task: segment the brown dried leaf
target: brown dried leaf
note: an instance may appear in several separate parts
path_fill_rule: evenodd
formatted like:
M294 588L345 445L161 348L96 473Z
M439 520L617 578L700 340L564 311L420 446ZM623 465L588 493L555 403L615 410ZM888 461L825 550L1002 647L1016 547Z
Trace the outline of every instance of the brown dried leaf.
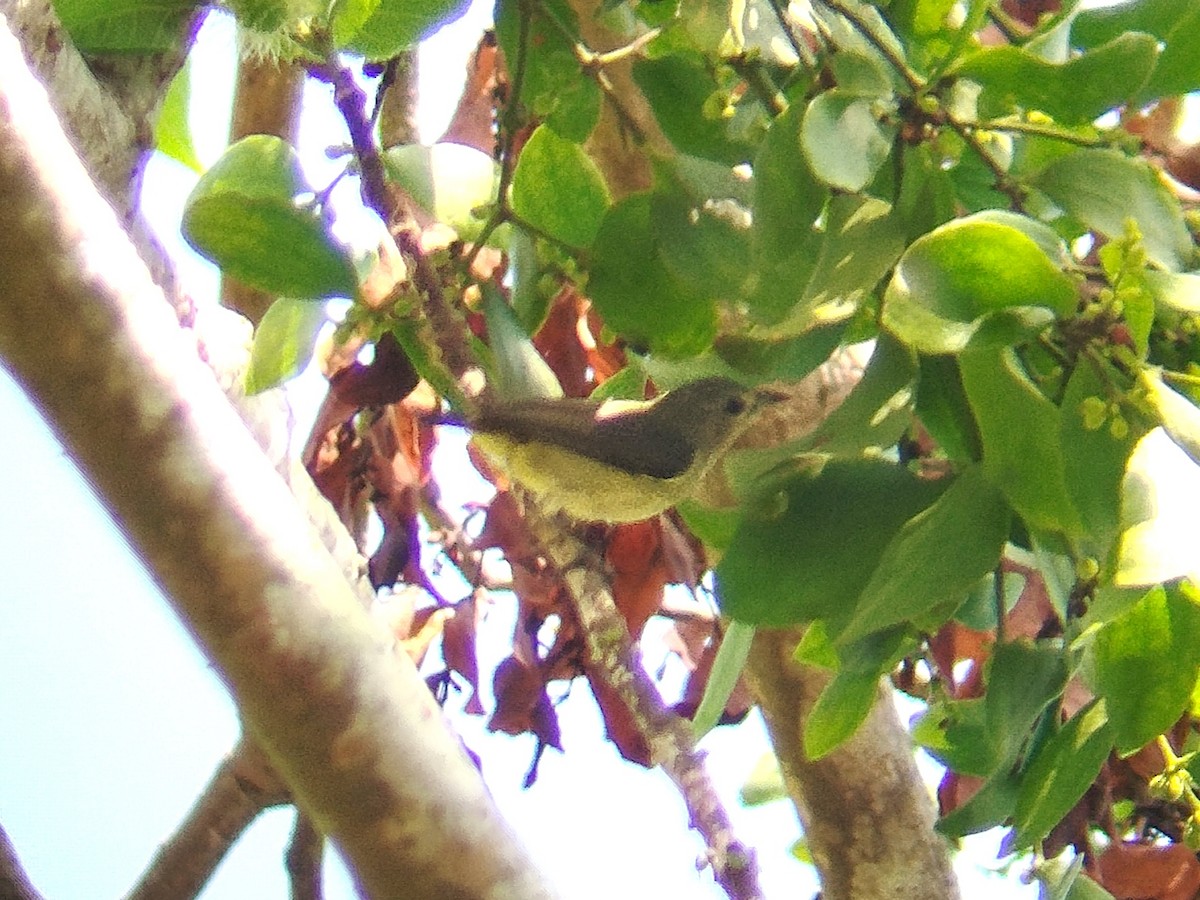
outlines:
M1200 863L1193 852L1181 844L1173 844L1165 846L1135 843L1113 843L1100 855L1097 864L1100 885L1121 900L1193 900L1200 888Z
M482 715L484 711L479 695L479 678L476 648L476 634L481 615L477 595L473 594L456 605L454 609L455 615L445 623L443 630L442 651L447 668L456 672L470 684L473 692L466 705L466 712L473 715Z
M649 520L617 526L610 530L605 557L613 572L612 589L616 606L625 618L630 634L636 637L640 634L647 620L659 609L668 577L665 560L661 552L661 527L657 518Z

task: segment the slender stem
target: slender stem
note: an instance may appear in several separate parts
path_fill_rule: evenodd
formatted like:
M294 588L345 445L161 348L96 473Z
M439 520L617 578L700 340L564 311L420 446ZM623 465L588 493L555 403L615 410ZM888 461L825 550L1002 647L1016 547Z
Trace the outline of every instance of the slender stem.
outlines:
M919 96L925 92L928 85L907 63L894 49L879 37L866 19L841 0L820 0L821 4L836 12L852 24L876 49L906 82L914 96Z
M963 126L977 129L1018 133L1049 138L1084 147L1094 147L1103 146L1108 142L1099 137L1076 134L1051 125L1019 121L996 120L987 122L963 122Z
M773 82L762 64L761 59L743 53L729 57L725 60L744 80L775 117L781 115L787 110L789 105L785 96Z
M793 23L788 19L786 5L782 0L769 0L772 9L781 28L799 59L810 69L816 69L816 59L814 55L797 33Z

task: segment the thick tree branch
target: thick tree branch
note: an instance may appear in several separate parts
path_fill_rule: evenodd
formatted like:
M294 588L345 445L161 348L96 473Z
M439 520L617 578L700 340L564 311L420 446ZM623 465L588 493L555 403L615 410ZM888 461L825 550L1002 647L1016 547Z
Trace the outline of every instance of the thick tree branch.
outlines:
M248 727L315 822L339 844L368 894L383 897L543 897L548 893L493 807L474 768L447 729L413 665L369 618L341 572L184 337L110 208L102 201L68 143L6 22L0 21L0 232L0 260L5 295L0 306L0 356L49 420L235 694Z
M859 731L847 743L819 761L808 760L803 751L803 727L829 675L797 663L791 657L801 635L797 630L759 630L747 667L747 678L766 719L788 791L800 814L808 846L821 877L823 900L953 900L959 896L945 841L933 829L935 814L932 800L917 771L909 736L899 720L889 692L881 687L873 710Z

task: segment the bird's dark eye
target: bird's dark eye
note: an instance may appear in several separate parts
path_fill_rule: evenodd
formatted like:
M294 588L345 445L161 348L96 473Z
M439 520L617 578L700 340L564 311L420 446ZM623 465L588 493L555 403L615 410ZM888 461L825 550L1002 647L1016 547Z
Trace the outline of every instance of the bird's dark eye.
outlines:
M743 397L731 397L725 403L724 409L727 414L731 416L735 416L741 414L746 408L746 403Z

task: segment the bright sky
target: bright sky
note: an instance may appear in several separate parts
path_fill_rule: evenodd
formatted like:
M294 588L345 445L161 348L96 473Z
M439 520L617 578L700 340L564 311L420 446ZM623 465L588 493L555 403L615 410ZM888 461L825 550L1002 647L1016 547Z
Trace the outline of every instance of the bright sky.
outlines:
M0 747L0 816L38 888L52 900L87 900L121 895L131 886L160 841L171 832L238 735L235 712L219 684L56 441L7 375L0 373L0 421L7 423L0 447L0 507L5 512L0 550L0 648L0 718L6 725ZM674 789L661 774L625 764L602 738L602 725L587 688L580 683L559 707L566 753L546 752L535 787L521 790L534 739L487 734L482 720L457 715L453 722L482 760L489 790L548 878L571 900L607 900L613 896L698 900L723 896L693 864L702 851ZM755 715L740 727L718 729L704 740L712 771L741 835L759 854L764 886L771 897L807 897L817 890L812 872L787 852L799 833L794 813L786 801L748 810L738 804L737 791L767 745L760 720ZM263 816L234 850L203 895L208 900L285 897L282 851L293 820L290 810ZM209 163L220 153L232 83L232 33L228 19L213 15L198 45L192 116L200 158ZM433 139L449 119L468 52L489 15L489 4L477 2L469 16L431 41L422 54L422 134ZM197 296L212 296L217 281L211 268L186 250L176 236L181 209L195 177L173 162L159 160L148 171L145 195L154 199L151 217L179 262L182 276ZM300 149L313 183L327 182L335 171L321 150L341 138L323 87L311 84ZM958 860L966 897L1034 897L1034 889L983 871L994 865L995 835L976 840ZM500 597L493 608L480 670L489 672L503 654L513 615L511 598ZM331 866L326 890L332 899L352 896L344 873ZM313 394L311 383L291 393L301 417ZM344 225L355 198L349 183L340 203ZM677 687L680 672L670 669L667 681ZM449 586L447 596L462 597L464 588ZM647 661L653 671L663 660L652 655Z

